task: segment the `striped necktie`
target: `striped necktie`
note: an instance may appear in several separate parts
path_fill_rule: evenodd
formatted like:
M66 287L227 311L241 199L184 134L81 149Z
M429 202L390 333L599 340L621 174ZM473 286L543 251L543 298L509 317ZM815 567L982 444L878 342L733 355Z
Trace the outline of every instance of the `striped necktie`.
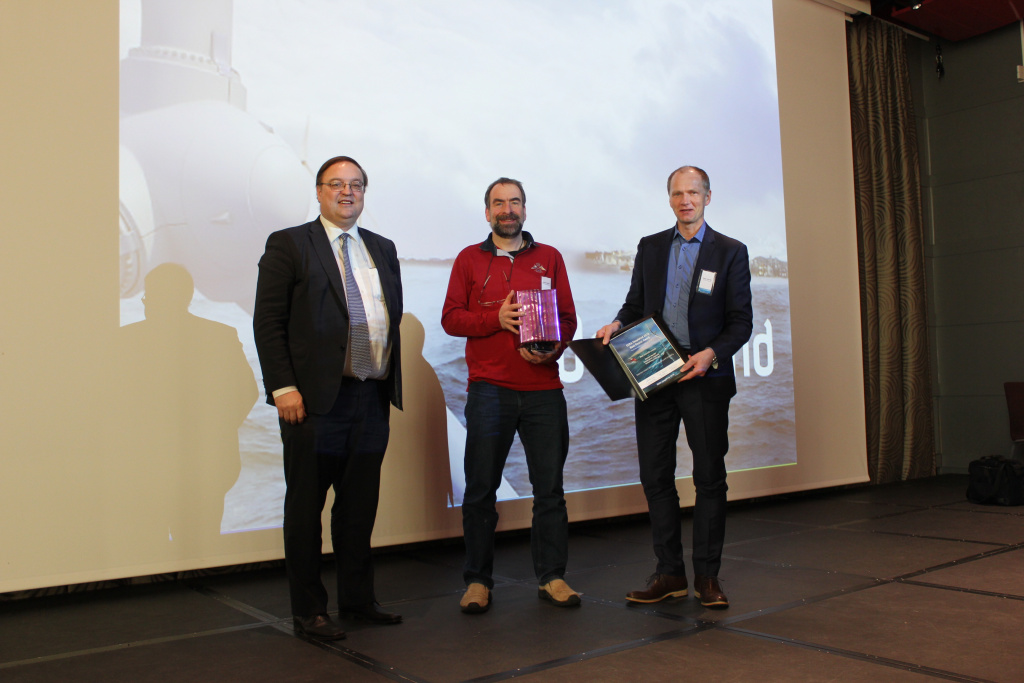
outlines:
M343 233L342 257L345 273L346 296L349 315L349 354L353 374L362 381L372 372L371 350L367 319L359 288L357 284L349 255L349 246L352 242L349 233Z

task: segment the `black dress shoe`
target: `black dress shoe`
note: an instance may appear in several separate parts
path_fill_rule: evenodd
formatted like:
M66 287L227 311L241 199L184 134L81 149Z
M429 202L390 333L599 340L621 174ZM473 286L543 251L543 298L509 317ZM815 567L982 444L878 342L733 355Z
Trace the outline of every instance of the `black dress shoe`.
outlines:
M343 617L350 618L377 624L397 624L402 622L402 615L383 611L377 603L370 603L364 605L344 607L340 608L339 614Z
M326 614L320 614L308 617L293 617L293 622L296 633L308 637L323 640L338 640L343 639L347 636L341 626L336 623Z

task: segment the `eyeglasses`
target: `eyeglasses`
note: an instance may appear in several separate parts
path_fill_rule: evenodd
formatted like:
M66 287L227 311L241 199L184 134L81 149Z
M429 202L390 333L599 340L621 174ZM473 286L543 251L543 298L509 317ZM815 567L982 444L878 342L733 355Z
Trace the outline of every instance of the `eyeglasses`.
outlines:
M344 187L350 188L352 192L357 193L363 192L365 188L365 184L361 181L344 182L335 180L327 183L318 183L321 185L329 187L332 191L336 192L341 191Z
M477 304L483 307L488 307L504 303L508 293L511 289L510 279L512 268L514 268L514 259L512 259L512 264L507 275L502 268L501 273L505 281L506 289L505 293L501 299L490 301L482 301L486 287L491 278L491 267L496 257L492 254L478 298Z

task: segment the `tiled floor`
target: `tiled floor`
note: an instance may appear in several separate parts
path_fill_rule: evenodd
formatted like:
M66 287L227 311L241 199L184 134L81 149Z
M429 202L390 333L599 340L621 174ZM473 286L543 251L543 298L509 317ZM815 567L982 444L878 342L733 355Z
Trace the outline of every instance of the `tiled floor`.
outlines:
M563 611L537 599L526 535L509 534L499 539L493 609L482 616L460 614L462 547L456 542L427 544L377 556L378 597L387 608L405 615L401 626L376 627L347 623L348 639L331 644L312 643L293 637L283 570L277 569L41 599L0 602L0 680L5 681L501 681L717 681L1024 681L1024 508L989 508L965 502L966 477L953 475L902 484L822 492L731 506L722 579L732 604L728 611L706 611L692 597L649 606L626 605L624 592L641 586L654 567L646 519L616 520L573 526L568 581L585 596L581 609Z

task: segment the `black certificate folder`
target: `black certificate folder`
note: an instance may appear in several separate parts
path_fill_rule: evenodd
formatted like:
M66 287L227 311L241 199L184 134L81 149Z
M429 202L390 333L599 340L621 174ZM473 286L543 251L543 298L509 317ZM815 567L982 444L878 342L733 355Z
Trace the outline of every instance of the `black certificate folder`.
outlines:
M600 338L576 339L568 345L571 349L595 378L610 399L614 401L632 397L634 393L633 387L626 377L615 355L609 347L605 346Z
M651 315L621 329L611 340L608 346L603 346L601 339L583 339L574 341L569 345L591 372L611 399L617 400L634 395L644 401L648 395L679 380L684 374L681 370L686 360L668 329L658 317Z

